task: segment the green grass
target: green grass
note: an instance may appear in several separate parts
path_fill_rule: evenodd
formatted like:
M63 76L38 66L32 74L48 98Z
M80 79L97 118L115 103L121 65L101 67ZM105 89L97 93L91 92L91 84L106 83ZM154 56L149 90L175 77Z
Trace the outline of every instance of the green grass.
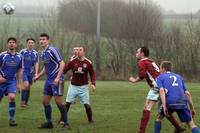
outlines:
M40 130L36 127L45 121L44 116L41 100L43 83L44 82L40 81L33 85L31 92L30 102L30 106L24 110L20 106L20 98L17 94L17 102L16 121L18 124L18 126L12 128L8 126L8 114L7 109L8 103L7 97L5 97L0 105L0 133L37 133L55 133L59 132L78 133L136 133L140 120L147 91L147 87L146 83L142 83L132 84L128 82L117 81L113 82L97 82L97 91L94 93L90 92L91 99L91 103L93 110L95 124L93 128L89 127L87 121L84 108L78 101L70 108L69 117L72 130L68 131L64 131L60 129L56 122L60 117L58 109L56 107L55 103L52 98L53 117L55 128L51 130ZM200 84L196 83L188 83L188 88L192 94L197 114L195 121L196 123L200 123L200 118L198 115L200 112L200 103L199 105L200 98L199 96L200 92L199 88ZM153 133L153 123L156 115L157 107L158 106L154 106L148 126L147 133ZM164 119L162 133L168 133L173 132L173 128L166 119L165 121ZM65 88L65 92L66 94L68 84L66 81ZM186 132L189 133L189 130Z

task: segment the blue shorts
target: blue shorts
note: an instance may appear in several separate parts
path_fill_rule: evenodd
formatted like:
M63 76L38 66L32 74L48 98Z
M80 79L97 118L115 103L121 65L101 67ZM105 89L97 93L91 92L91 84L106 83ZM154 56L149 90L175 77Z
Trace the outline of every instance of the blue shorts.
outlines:
M7 93L12 93L16 94L17 90L17 81L15 80L11 81L10 81L0 84L0 98L3 98L3 96L9 94Z
M181 122L188 122L192 121L192 118L190 110L187 108L183 108L185 109L168 109L169 116L170 114L171 116L173 112L176 112ZM164 116L163 108L161 108L160 113L160 114Z
M57 86L55 86L53 82L55 81L53 80L46 80L45 82L43 94L45 95L54 96L63 96L64 88L64 81L62 80L59 81L59 85Z
M68 90L66 101L67 102L73 103L78 95L80 98L80 103L83 104L90 104L89 99L89 94L88 85L84 85L80 86L72 85L70 83Z
M30 75L29 73L29 75L24 72L23 73L23 82L28 81L30 85L32 85L33 79L33 75L32 74Z

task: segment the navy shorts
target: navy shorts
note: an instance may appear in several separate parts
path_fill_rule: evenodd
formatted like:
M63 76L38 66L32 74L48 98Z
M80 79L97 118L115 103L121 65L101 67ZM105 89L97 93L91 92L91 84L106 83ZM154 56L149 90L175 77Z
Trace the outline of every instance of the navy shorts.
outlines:
M0 84L0 98L3 98L3 96L9 94L7 93L12 93L16 94L17 90L17 81L15 80L11 81L8 81L4 83Z
M192 119L191 113L189 109L187 108L183 108L185 109L168 109L169 116L170 114L171 116L173 112L176 112L181 122L190 122ZM160 115L163 115L164 116L163 108L161 108L160 111Z
M53 80L46 80L45 82L43 94L45 95L54 96L63 96L64 88L64 81L62 80L60 80L58 86L55 86L53 82L55 81Z
M30 85L32 85L33 79L33 75L29 75L23 72L23 82L28 81Z

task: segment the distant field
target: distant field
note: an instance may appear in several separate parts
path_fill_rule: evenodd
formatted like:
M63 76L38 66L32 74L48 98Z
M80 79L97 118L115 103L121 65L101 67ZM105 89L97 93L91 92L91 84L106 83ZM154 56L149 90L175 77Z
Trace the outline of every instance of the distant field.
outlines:
M73 133L136 133L139 124L144 102L147 92L147 88L146 83L142 83L132 84L128 82L116 81L111 82L109 81L101 82L97 82L97 91L94 93L91 92L91 104L93 109L95 124L93 128L89 127L87 123L85 112L84 108L80 104L78 100L71 108L69 113L70 123L73 129L69 131L62 131L56 123L59 117L59 112L56 107L54 102L52 102L53 108L53 117L55 128L51 130L41 130L37 129L37 126L44 122L44 117L43 108L41 103L42 89L43 83L44 82L40 81L33 85L30 100L30 105L28 108L24 109L19 106L20 104L19 99L21 98L17 94L17 101L16 122L18 123L18 127L10 128L8 125L8 117L7 106L8 104L6 96L0 105L0 133L50 133L64 132ZM196 123L200 124L200 116L199 118L200 110L200 96L199 98L200 90L200 83L188 83L188 87L193 96L193 100L196 108L197 115L195 119ZM150 121L148 125L147 133L153 133L153 124L156 114L157 106L155 106L152 112ZM173 128L168 121L164 120L163 125L162 133L169 133L173 132ZM65 88L66 93L68 84L66 81ZM188 131L184 133L188 133Z

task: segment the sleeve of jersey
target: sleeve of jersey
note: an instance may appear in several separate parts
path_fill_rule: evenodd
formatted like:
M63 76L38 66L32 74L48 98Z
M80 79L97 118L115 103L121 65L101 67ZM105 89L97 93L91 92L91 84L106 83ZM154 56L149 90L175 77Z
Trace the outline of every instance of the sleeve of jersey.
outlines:
M163 88L164 88L163 85L160 75L156 80L156 81L158 88L158 89Z
M63 59L60 53L59 49L51 47L53 48L51 49L53 53L53 54L55 57L56 61L60 62L60 61L64 60Z
M146 74L146 68L144 64L142 63L138 63L139 69L139 75L138 75L141 80L144 79L144 78Z
M91 80L92 84L96 86L96 75L93 68L93 65L91 64L89 69L89 73Z
M18 69L22 68L22 56L20 59L20 63L19 64Z
M63 71L64 74L68 72L66 71L69 71L71 68L71 61L67 62L69 63L65 63L65 65Z
M39 56L37 52L36 56L35 63L39 63Z
M182 78L182 84L184 92L187 90L185 83L185 82Z
M3 61L2 60L2 54L0 52L0 68L1 66Z

